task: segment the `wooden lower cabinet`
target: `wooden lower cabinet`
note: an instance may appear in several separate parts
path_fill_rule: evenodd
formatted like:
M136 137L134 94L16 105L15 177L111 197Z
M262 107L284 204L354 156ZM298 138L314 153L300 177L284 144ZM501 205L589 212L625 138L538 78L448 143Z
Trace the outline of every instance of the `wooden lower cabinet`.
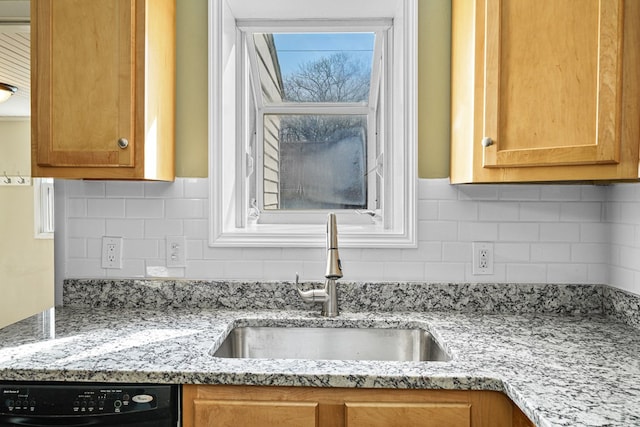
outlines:
M488 391L436 390L409 390L249 386L248 386L183 385L183 427L289 427L433 427L529 427L533 425L503 393Z

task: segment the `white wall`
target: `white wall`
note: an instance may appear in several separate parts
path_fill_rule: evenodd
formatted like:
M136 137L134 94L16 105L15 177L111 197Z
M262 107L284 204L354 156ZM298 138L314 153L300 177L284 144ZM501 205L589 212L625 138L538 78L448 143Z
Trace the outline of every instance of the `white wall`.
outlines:
M447 179L419 180L419 245L417 249L342 249L341 253L346 281L502 282L529 283L609 283L609 225L605 220L609 187L618 193L618 187L583 185L486 185L450 186ZM297 271L303 280L320 280L324 275L324 249L267 248L263 249L211 248L207 247L207 179L178 178L175 183L64 181L64 195L55 202L66 219L63 234L66 255L60 265L68 278L142 277L165 266L165 236L184 235L187 240L187 267L167 270L169 276L196 279L237 279L292 280ZM471 244L474 240L495 242L495 274L488 276L471 275ZM105 270L100 267L100 249L102 235L124 236L124 268L120 270ZM640 293L638 285L627 289ZM638 237L640 220L634 229Z

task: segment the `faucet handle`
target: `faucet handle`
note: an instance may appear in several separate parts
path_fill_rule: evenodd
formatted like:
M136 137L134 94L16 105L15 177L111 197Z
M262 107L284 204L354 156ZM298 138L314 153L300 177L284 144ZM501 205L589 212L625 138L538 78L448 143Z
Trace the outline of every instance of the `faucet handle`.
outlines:
M295 283L296 289L298 293L305 303L321 303L325 302L328 296L327 292L323 289L312 289L307 291L303 291L299 286L299 276L296 272L296 278Z

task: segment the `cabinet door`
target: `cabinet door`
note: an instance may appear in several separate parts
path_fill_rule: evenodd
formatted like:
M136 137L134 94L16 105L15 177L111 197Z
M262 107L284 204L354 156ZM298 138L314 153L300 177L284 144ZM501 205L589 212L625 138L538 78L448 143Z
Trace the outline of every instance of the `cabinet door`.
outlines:
M345 427L469 427L471 423L471 405L466 403L410 403L358 402L346 402L345 407Z
M483 153L483 167L490 168L563 165L615 164L620 160L621 142L623 18L624 14L624 0L486 0L485 47L485 84L483 136L492 140Z
M200 427L253 427L257 426L266 427L318 427L318 404L314 402L237 401L194 400L194 425Z
M37 148L33 154L38 165L45 166L134 167L134 154L135 38L136 2L132 0L38 0L32 2L32 11L35 15L35 48L33 52L34 80L34 104L32 108L36 125ZM119 146L119 139L126 139L129 145L124 148Z

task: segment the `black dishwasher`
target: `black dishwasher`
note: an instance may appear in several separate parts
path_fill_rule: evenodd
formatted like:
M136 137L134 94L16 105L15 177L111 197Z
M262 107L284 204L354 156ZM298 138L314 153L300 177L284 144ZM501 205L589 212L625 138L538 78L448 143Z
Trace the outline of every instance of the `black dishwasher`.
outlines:
M116 426L139 427L174 427L178 426L179 410L179 385L163 385L72 383L12 383L0 383L0 427L15 426Z

